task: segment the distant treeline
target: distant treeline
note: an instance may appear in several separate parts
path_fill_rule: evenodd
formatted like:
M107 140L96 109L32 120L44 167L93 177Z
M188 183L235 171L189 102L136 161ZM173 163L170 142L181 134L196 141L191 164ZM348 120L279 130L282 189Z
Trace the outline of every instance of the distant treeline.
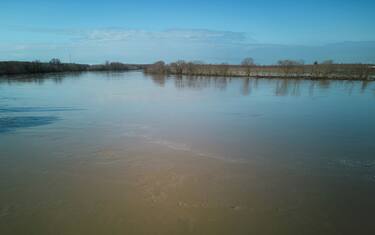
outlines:
M107 62L103 64L93 65L83 64L67 63L63 63L58 59L53 59L47 63L38 61L28 62L8 61L0 62L0 75L25 74L46 73L69 72L94 71L123 71L130 70L143 69L144 65L138 65L126 64L115 62Z
M88 68L89 71L122 71L133 70L144 69L145 67L145 65L135 64L126 64L118 62L108 62L108 60L105 64L91 65Z
M331 60L324 61L320 63L316 62L313 64L304 64L303 61L285 60L280 60L277 65L271 65L263 66L255 64L252 58L245 58L240 65L230 65L225 63L221 64L206 64L200 61L188 62L181 60L168 64L164 63L163 61L159 61L145 68L145 73L156 74L191 75L194 76L221 76L260 77L297 78L320 79L339 79L362 80L375 80L375 66L367 64L339 64L335 63Z
M0 62L0 75L25 74L47 73L68 72L95 71L123 71L143 69L147 73L165 75L171 74L176 75L207 76L221 76L225 77L232 76L246 77L291 78L328 79L372 80L375 80L375 65L365 64L341 64L335 63L331 60L309 64L304 64L303 61L287 60L280 60L277 65L255 65L253 58L245 58L240 65L232 65L224 63L220 64L206 64L200 61L188 62L181 60L168 64L162 61L149 65L131 64L125 64L117 62L105 62L104 64L90 65L86 64L64 63L56 58L47 63L38 61L28 62L8 61Z

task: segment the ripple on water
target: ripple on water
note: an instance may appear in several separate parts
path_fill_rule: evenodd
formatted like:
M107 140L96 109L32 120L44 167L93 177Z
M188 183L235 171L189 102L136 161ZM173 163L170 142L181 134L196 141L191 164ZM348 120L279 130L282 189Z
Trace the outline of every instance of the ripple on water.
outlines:
M46 125L51 124L59 120L59 118L55 116L18 116L14 117L0 117L0 133L3 133L13 131L19 129L33 127Z
M2 107L4 108L0 108L0 113L15 113L34 112L50 112L69 111L80 111L84 109L71 108L67 107Z
M341 159L343 160L339 160L339 164L346 167L355 168L370 168L375 167L375 160L351 160Z

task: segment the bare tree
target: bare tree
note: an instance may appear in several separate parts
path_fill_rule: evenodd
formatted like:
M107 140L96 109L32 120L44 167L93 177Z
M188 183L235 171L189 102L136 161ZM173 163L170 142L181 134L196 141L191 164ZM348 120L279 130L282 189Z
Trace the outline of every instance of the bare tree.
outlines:
M223 63L217 66L220 66L218 67L219 71L218 75L223 76L228 76L229 74L229 64L227 63Z
M54 59L51 59L49 63L52 64L56 65L60 65L61 63L60 59L56 58L52 58Z
M31 62L31 68L32 72L36 73L37 72L42 70L42 64L39 60L35 60Z
M145 68L145 72L148 73L163 74L167 72L166 70L166 66L164 61L156 61L158 62L153 63L155 64L149 65Z
M322 65L319 65L318 61L314 61L313 65L311 67L311 76L317 78L315 77L319 77L320 71L319 67Z
M292 72L293 67L303 65L303 61L288 60L288 59L286 60L280 60L278 61L278 65L282 67L284 72L286 75L290 74L291 70Z
M321 73L324 75L322 76L327 76L333 73L334 71L334 61L330 59L331 60L326 60L321 63Z
M359 64L356 66L355 73L356 74L358 74L358 79L363 80L368 80L370 74L371 68L369 65L365 64Z
M170 66L174 71L176 74L181 75L184 73L184 69L186 66L186 62L183 60L179 60L175 62L170 64Z
M194 62L188 62L188 64L187 62L185 66L186 68L186 73L189 75L195 75L196 71L196 66L192 63Z
M246 71L246 75L249 77L250 77L252 68L255 65L254 62L253 58L249 57L248 57L244 59L243 60L241 63L242 66L245 67Z

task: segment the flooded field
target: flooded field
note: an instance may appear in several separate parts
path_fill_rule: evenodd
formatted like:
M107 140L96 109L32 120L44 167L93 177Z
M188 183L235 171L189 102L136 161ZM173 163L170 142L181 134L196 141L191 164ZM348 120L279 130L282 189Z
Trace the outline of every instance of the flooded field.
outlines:
M375 234L374 212L375 202L375 83L348 81L320 81L304 80L144 76L142 72L98 73L31 75L0 79L0 234L315 234Z

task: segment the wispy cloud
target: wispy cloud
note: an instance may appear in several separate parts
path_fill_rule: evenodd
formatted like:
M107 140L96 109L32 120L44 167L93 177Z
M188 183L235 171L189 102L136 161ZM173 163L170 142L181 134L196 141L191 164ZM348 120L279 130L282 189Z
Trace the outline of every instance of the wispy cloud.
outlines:
M124 41L147 40L163 40L176 41L197 42L220 43L235 43L253 41L253 40L247 37L245 33L241 32L221 31L202 29L173 29L162 31L154 31L134 30L112 29L102 29L98 30L87 31L83 33L82 40L107 41Z
M54 28L43 28L19 26L11 27L12 30L17 31L33 33L48 34L70 36L72 41L80 40L83 41L87 40L94 41L105 41L103 42L115 41L150 40L176 40L198 42L224 42L231 43L250 42L254 42L254 40L248 37L246 33L242 32L225 31L204 29L181 29L177 28L160 31L153 31L139 30L120 28L110 28L88 29L76 29Z
M149 63L161 59L166 60L167 62L179 59L194 60L203 60L207 62L217 63L222 62L239 63L243 57L252 56L258 63L265 64L275 63L279 59L287 58L292 59L302 59L308 62L316 60L333 59L339 62L375 62L375 55L371 52L375 51L375 42L347 42L315 46L297 45L265 44L257 41L243 32L238 32L202 29L172 29L160 31L152 31L117 28L87 29L67 29L31 28L19 27L12 30L35 34L47 34L41 36L45 41L30 43L0 42L0 60L17 59L22 59L26 60L35 59L47 60L54 56L65 60L72 56L73 61L85 63L100 63L106 60L115 60L133 63ZM56 34L56 40L46 40L46 38L53 38ZM58 38L64 38L59 42Z

